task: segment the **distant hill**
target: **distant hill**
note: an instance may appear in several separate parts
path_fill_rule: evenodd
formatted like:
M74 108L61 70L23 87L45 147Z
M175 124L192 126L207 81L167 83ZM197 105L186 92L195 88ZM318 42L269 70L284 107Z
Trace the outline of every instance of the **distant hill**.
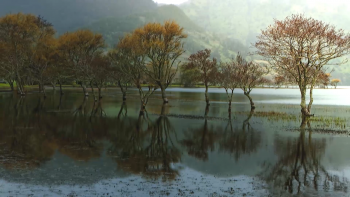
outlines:
M0 15L2 16L11 13L23 12L24 13L30 13L43 16L46 19L53 24L58 33L62 33L82 26L86 26L95 21L108 17L121 17L136 13L152 10L157 8L157 4L154 3L153 0L0 0Z
M266 28L275 21L273 19L283 20L284 18L293 14L303 14L308 17L312 17L330 24L335 25L338 29L342 28L346 32L350 32L350 15L348 14L350 6L346 1L337 1L319 0L315 1L293 0L232 0L221 0L217 1L209 0L190 0L186 3L179 6L191 20L208 32L214 32L219 35L230 38L232 40L238 40L247 47L251 47L252 43L256 42L256 36L260 34L261 30ZM330 67L330 71L334 67L334 71L332 74L333 78L340 78L342 81L341 85L350 85L350 61L346 65ZM339 62L346 57L336 60ZM254 48L249 49L254 51Z
M236 51L248 52L248 49L241 43L226 37L222 37L210 32L205 31L190 19L187 16L181 9L174 5L165 5L153 10L124 17L111 17L97 21L83 28L92 30L103 34L109 47L113 47L123 35L134 30L134 29L142 26L149 22L160 22L162 23L167 20L173 20L179 23L185 30L188 35L188 37L185 42L186 55L197 52L199 50L207 48L212 50L212 55L217 58L223 60L233 57L238 52Z

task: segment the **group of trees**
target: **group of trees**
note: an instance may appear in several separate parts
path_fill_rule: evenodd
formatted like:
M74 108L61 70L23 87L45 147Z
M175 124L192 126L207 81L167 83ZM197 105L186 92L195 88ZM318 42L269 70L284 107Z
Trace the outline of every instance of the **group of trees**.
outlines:
M60 84L62 95L62 82L76 82L81 85L85 96L88 96L87 86L90 86L94 95L94 87L98 87L100 99L101 97L101 88L108 83L114 83L119 85L123 93L124 101L127 87L131 85L135 86L139 89L142 109L146 106L149 97L157 88L161 90L164 103L168 103L165 90L172 82L177 71L178 59L184 52L182 39L187 37L182 28L175 22L168 21L163 24L157 23L149 23L122 37L116 47L107 51L102 35L86 30L65 33L56 39L53 25L40 17L29 14L17 14L10 14L0 18L0 74L10 85L13 91L16 85L19 94L25 95L25 85L38 83L40 92L45 92L44 84L51 83L54 88L56 83ZM145 83L149 87L147 92L143 87Z
M62 94L62 82L74 81L81 85L85 96L89 96L86 87L90 85L93 95L95 86L99 91L99 98L101 98L101 88L107 84L118 84L123 94L125 101L127 88L131 85L138 88L141 102L141 113L143 113L149 98L156 89L161 89L163 104L168 102L165 91L173 81L180 66L180 57L184 52L183 41L187 36L176 22L168 21L163 24L157 23L149 23L120 38L119 42L113 49L107 50L102 35L86 30L80 30L73 32L67 32L56 39L53 25L42 18L29 14L18 13L6 15L0 19L0 77L5 79L10 85L13 91L15 83L19 94L25 95L25 85L38 83L40 92L45 92L44 84L51 83L54 88L56 83L60 84ZM304 115L310 116L313 99L313 89L320 84L326 86L330 83L335 86L341 81L337 79L330 81L326 66L332 60L350 53L350 36L332 26L311 18L307 18L302 15L293 15L281 21L275 20L274 24L261 32L255 45L257 55L264 57L277 75L274 80L277 86L284 84L297 84L301 93L301 110ZM241 88L250 101L251 109L256 108L250 94L253 88L271 83L265 76L269 71L268 66L260 65L253 61L247 61L240 55L228 62L219 64L216 59L210 59L210 50L206 49L190 55L187 62L181 66L187 83L203 83L206 89L205 93L207 106L209 104L208 89L209 85L218 85L226 89L230 107L234 89ZM310 100L306 106L306 92L309 88ZM333 63L342 64L344 62Z
M197 83L203 83L205 87L205 97L207 105L209 105L208 89L210 85L217 85L224 88L226 92L228 98L229 106L229 112L231 109L231 104L233 97L233 93L236 88L239 88L243 90L244 94L250 101L251 109L255 109L255 105L250 95L252 89L260 85L264 84L267 80L264 76L270 71L266 66L260 65L252 61L246 61L239 53L235 58L228 62L221 62L219 65L214 57L211 61L210 58L210 49L206 49L198 52L196 54L192 54L188 59L188 63L184 64L182 68L183 72L188 73L192 73L185 77L188 77L193 81Z

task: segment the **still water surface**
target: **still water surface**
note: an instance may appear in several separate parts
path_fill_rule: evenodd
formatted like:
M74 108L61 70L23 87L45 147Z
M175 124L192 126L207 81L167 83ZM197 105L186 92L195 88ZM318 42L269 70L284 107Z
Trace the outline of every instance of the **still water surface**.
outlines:
M349 89L337 89L315 90L315 105L312 112L321 120L305 123L300 129L299 106L300 98L296 89L256 89L252 94L258 108L250 114L248 100L237 90L230 119L223 89L210 89L210 96L212 103L209 108L205 108L203 89L188 89L174 88L168 90L169 105L161 106L161 94L157 91L147 105L147 115L142 117L138 116L140 106L136 91L131 90L125 105L121 100L121 95L117 89L109 89L103 92L104 96L100 102L94 102L92 97L85 99L78 90L70 90L63 96L50 92L46 99L34 93L22 98L10 93L0 93L0 196L32 195L37 196L61 196L65 195L92 196L98 195L115 196L233 196L291 196L295 195L308 196L349 196L348 190L350 175L350 145L347 132L350 108ZM266 116L263 113L274 111L278 115Z

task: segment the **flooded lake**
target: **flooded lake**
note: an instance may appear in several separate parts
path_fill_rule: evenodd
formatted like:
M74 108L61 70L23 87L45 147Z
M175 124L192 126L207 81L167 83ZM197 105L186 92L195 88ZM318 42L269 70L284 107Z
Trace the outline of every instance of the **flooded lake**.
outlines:
M167 92L170 104L162 105L161 95L158 91L151 97L147 107L147 115L139 117L140 104L137 91L129 90L127 102L123 104L119 89L108 89L104 91L102 100L95 103L92 96L84 98L80 89L66 90L63 96L58 93L48 92L47 98L35 93L22 97L5 92L0 94L0 196L180 196L349 196L348 190L350 175L350 142L348 137L350 113L350 89L341 86L337 89L315 89L314 104L312 111L315 115L309 122L301 123L300 112L300 96L298 89L256 89L251 93L256 105L255 111L251 113L248 99L238 89L234 97L230 117L224 89L210 89L211 106L207 109L204 100L204 89L171 88Z

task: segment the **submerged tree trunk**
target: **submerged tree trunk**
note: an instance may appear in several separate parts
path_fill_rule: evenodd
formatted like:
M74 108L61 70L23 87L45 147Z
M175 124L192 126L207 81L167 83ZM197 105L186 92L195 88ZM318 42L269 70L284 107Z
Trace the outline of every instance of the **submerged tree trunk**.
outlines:
M8 81L9 84L12 92L14 91L14 82L12 81Z
M141 101L141 105L139 115L142 116L145 114L146 107L146 103L142 100Z
M60 95L63 95L64 94L62 88L62 84L60 80L58 80L58 81L60 88Z
M90 85L92 93L94 97L94 100L97 101L94 90L92 83L92 81L90 81Z
M51 82L52 87L55 92L56 89L56 83L55 82Z
M231 89L231 92L229 96L228 89L229 88L225 88L226 93L228 98L228 100L229 104L228 102L229 108L228 106L229 117L231 117L231 107L232 103L233 93L234 89Z
M210 101L209 102L208 91L208 86L209 85L205 84L205 94L206 104L209 105L211 104L209 103Z
M313 102L313 90L314 86L312 85L310 89L310 100L308 106L308 110L309 114L311 114L311 110Z
M166 96L165 88L161 87L161 91L162 95L163 103L168 103L168 100Z
M246 92L244 92L244 95L247 96L250 102L251 108L251 110L254 110L255 109L255 105L251 97L250 98L250 94Z
M46 86L42 85L42 91L44 95L44 98L46 98L46 92L45 87Z
M84 96L89 96L89 93L87 92L86 85L82 82L81 81L81 86L83 90Z
M306 116L310 116L310 114L306 105L306 87L302 87L300 88L301 96L301 105L300 103L302 115Z
M102 99L102 96L101 91L102 87L99 87L98 85L98 91L99 99Z
M122 97L123 101L124 103L126 100L126 94L127 88L126 86L125 90L121 82L119 81L118 80L118 85L120 88L122 93L123 99Z
M209 105L206 105L205 112L205 117L206 119L209 112Z

